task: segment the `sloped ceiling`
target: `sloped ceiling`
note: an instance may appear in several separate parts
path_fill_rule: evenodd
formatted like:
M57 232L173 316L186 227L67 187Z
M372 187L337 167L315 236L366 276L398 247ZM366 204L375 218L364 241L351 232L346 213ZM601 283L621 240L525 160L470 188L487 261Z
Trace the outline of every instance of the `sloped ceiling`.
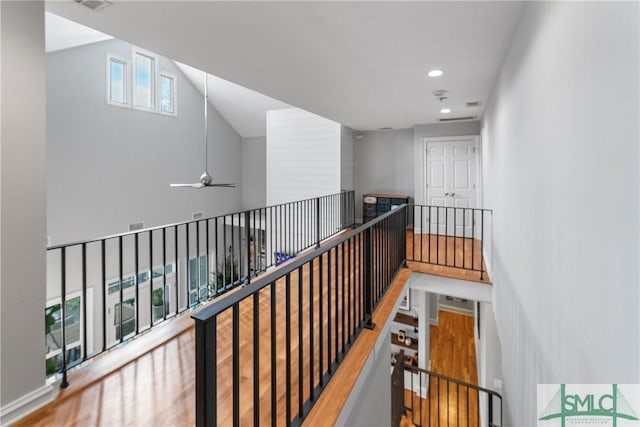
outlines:
M438 122L442 116L438 111L444 106L451 108L451 116L481 115L524 5L520 2L190 2L121 1L98 13L76 3L68 1L47 3L48 9L66 17L274 98L342 123L355 129L404 128L418 124ZM437 79L427 79L426 72L433 67L443 68L445 75ZM445 106L433 96L433 90L449 90ZM466 108L465 102L482 101L481 107Z
M266 136L266 111L287 108L292 106L215 76L209 74L208 81L208 100L216 109L242 137L253 137ZM204 73L190 66L175 61L177 67L181 70L198 90L204 95Z

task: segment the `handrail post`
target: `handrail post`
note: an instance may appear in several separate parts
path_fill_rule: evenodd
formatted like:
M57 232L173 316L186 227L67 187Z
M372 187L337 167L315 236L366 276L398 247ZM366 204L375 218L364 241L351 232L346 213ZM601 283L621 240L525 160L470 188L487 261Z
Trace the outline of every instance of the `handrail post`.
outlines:
M251 284L251 264L252 260L251 251L251 238L250 215L250 211L245 211L245 216L244 220L246 233L246 260L247 284Z
M320 197L317 197L316 200L316 248L319 248L321 239L320 234L320 228L321 230L320 221Z
M374 329L376 325L372 322L373 302L373 298L372 294L373 290L373 282L372 284L373 273L372 269L373 267L372 256L373 244L372 246L371 233L372 227L368 227L364 232L364 269L363 273L364 279L364 312L365 316L364 327L368 329Z
M216 400L217 386L217 362L216 319L215 316L212 320L206 321L195 320L195 330L196 382L196 427L213 426L217 425L217 404Z

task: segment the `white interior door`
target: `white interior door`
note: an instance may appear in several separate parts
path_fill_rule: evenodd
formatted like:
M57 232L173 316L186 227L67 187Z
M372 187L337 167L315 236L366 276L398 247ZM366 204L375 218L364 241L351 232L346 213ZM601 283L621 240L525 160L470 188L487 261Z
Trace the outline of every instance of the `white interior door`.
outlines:
M471 212L456 208L476 208L477 191L476 186L476 176L478 156L477 141L475 137L448 140L426 141L426 198L427 204L434 207L428 209L429 233L472 237L473 218Z

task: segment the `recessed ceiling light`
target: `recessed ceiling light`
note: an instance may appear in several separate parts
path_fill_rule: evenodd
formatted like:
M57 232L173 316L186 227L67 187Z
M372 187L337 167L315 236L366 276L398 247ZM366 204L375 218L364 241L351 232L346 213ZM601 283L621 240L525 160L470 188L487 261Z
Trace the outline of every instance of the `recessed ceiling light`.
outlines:
M443 71L439 69L433 69L429 71L427 75L430 77L439 77L443 75Z
M445 114L447 114L451 112L452 111L448 108L442 108L440 111L440 113Z

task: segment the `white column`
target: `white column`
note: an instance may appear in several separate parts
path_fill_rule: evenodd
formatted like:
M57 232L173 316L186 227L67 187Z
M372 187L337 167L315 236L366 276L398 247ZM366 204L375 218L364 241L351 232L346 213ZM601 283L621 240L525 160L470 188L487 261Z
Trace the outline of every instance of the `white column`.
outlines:
M416 298L414 301L417 301L418 306L416 307L419 313L418 326L418 347L419 359L418 366L422 369L428 369L429 365L430 351L430 302L431 294L420 290L412 289L411 291Z
M1 350L0 371L0 424L5 425L51 399L55 388L45 386L45 357L44 325L46 253L46 200L45 83L44 2L2 1L0 5L0 205L0 341Z

